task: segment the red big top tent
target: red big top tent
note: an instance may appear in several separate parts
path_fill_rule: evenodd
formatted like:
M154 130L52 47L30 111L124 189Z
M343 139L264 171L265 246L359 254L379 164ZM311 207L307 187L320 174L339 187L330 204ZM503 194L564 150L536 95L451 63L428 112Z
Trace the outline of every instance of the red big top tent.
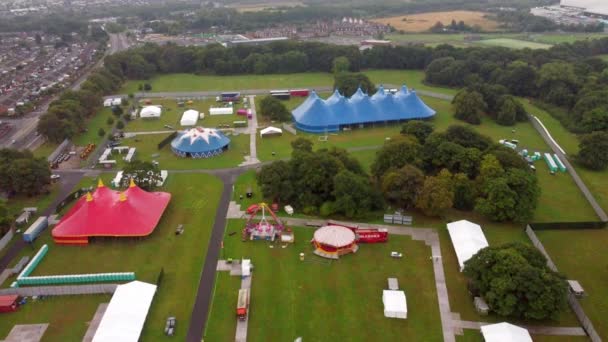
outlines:
M164 192L147 192L138 187L132 182L127 190L120 192L109 189L100 181L96 191L80 198L77 202L61 220L52 231L52 235L56 243L69 244L88 244L88 237L140 237L150 235L157 225L171 198L171 194Z

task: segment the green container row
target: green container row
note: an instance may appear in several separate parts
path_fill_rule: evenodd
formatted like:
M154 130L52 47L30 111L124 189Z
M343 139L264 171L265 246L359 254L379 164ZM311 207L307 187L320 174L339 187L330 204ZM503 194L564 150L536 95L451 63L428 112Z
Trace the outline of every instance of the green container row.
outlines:
M45 243L40 249L19 275L19 278L23 277L27 277L32 273L48 252L48 247Z
M68 275L45 276L25 277L19 277L17 280L18 285L46 285L69 284L94 283L106 282L127 281L135 280L135 272L124 272L122 273L110 273L90 274Z

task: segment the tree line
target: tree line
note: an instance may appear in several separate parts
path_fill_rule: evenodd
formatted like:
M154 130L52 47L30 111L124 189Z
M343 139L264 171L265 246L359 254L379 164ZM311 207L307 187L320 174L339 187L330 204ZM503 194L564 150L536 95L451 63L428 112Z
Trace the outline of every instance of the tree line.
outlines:
M386 204L399 210L417 209L429 216L443 216L448 209L473 210L494 221L509 221L526 222L532 218L541 192L537 179L524 160L514 151L494 143L488 138L465 126L451 126L444 132L434 132L431 122L411 121L404 125L400 136L391 138L377 153L369 175L364 172L359 162L342 149L335 148L313 151L313 143L302 137L292 142L293 152L290 161L277 161L262 168L257 177L258 183L265 198L293 205L307 214L319 214L323 216L338 214L351 218L364 215L371 211L384 208Z

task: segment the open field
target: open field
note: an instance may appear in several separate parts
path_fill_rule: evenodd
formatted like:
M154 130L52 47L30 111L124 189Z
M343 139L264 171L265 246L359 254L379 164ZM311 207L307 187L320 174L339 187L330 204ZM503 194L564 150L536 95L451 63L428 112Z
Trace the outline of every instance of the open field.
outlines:
M515 49L521 49L525 48L534 49L547 49L551 47L549 44L539 43L522 40L506 38L497 38L495 39L486 39L477 41L478 44L482 44L486 45L497 46Z
M226 233L237 232L234 236L225 235L223 257L241 258L251 258L255 268L252 280L252 295L248 334L248 341L282 341L301 336L306 340L323 341L337 341L348 337L349 341L381 340L386 341L409 340L442 341L442 335L432 267L429 260L430 249L421 242L413 241L408 237L392 236L387 244L362 245L356 254L345 256L338 261L328 263L312 254L312 248L308 242L314 230L306 228L295 228L296 244L287 248L268 249L268 242L259 241L242 243L240 239L240 231L244 221L230 220ZM234 338L234 309L236 305L235 281L220 275L216 290L216 294L205 339L212 341L225 341ZM406 291L409 311L407 320L388 319L383 316L381 296L386 284L386 277L398 277L400 287ZM389 253L396 250L404 252L405 259L390 259ZM306 261L300 261L297 255L301 252L306 253Z
M157 145L170 133L163 134L139 135L133 138L123 139L122 143L123 145L136 148L136 159L147 161L157 160L161 169L175 170L202 169L214 169L236 167L245 160L244 156L249 154L249 135L242 134L236 135L227 135L231 141L229 149L220 155L209 158L191 159L193 158L183 158L176 155L171 151L170 143L158 151Z
M152 92L178 92L201 91L227 91L236 90L301 88L332 87L334 82L332 73L308 73L255 75L220 76L185 74L170 74L156 76L147 81L139 80L127 81L119 93L135 93L139 84L146 82L152 84ZM434 91L449 94L455 94L457 90L446 88L428 86L423 84L424 76L424 71L420 70L365 70L364 73L376 84L392 84L399 85L404 83L413 88Z
M241 3L231 4L226 7L235 8L239 12L255 12L272 9L275 9L283 7L290 7L305 6L303 2L297 1L276 1L278 2L271 1L265 2L260 0L260 3Z
M574 160L574 156L578 151L578 139L576 135L570 132L556 119L548 112L526 103L526 109L540 119L556 141L566 152L571 163L575 166L576 170L587 186L592 192L595 198L604 210L608 210L608 182L606 182L608 175L608 170L600 171L593 171L585 168L577 164Z
M608 230L604 229L597 230L556 230L536 231L536 233L559 270L569 279L578 280L586 292L586 296L580 300L585 312L589 317L600 336L605 339L608 337L608 322L605 318L608 314L608 291L606 285L606 279L608 279L608 264L605 257L605 250L608 243Z
M90 143L98 144L102 138L98 134L99 129L102 128L105 130L106 134L110 132L113 126L107 124L108 118L112 117L116 122L116 117L112 115L112 112L110 108L102 108L97 114L88 119L86 126L87 127L87 131L76 135L72 140L73 143L78 146L84 146Z
M31 257L42 244L47 243L50 250L33 274L39 275L134 271L138 280L155 283L161 269L164 268L164 276L148 317L142 337L146 341L155 341L163 338L163 328L167 316L176 316L179 321L177 331L176 340L184 340L198 284L201 268L204 261L213 220L208 217L214 217L222 187L221 182L214 177L202 174L170 174L164 190L172 193L172 199L155 232L149 237L137 240L131 239L110 239L96 240L88 246L81 247L55 245L48 230L34 243L35 249L25 248L19 257L27 255ZM87 322L93 317L94 307L88 314L78 310L69 310L70 306L65 306L60 298L34 305L49 306L44 308L66 324L53 328L54 333L47 332L48 341L71 341L80 340L75 338L61 339L66 331L78 326L76 322ZM40 323L40 316L20 314L10 323ZM96 303L109 301L107 298L95 300L84 297L76 297L75 302L83 304L90 300ZM5 336L10 328L3 317L0 327L0 336ZM175 236L174 231L177 224L183 224L185 229L184 236ZM92 184L94 180L86 179L80 185Z
M180 126L180 121L183 114L186 110L193 109L205 114L204 118L198 120L197 125L205 127L214 128L227 123L231 128L234 121L241 120L247 121L247 118L236 114L237 109L242 108L242 103L234 106L234 115L209 115L209 108L222 106L212 98L208 98L203 100L194 100L191 105L186 104L184 107L179 107L175 99L155 99L151 100L151 105L162 105L162 110L161 117L157 119L144 119L138 118L129 122L125 127L125 132L158 131L168 130L164 125L169 125L176 129L184 129L189 127Z
M401 30L407 32L420 32L427 31L438 22L440 22L445 25L449 25L453 20L457 22L462 21L467 25L472 26L479 26L485 31L492 31L497 30L499 23L489 18L487 13L472 11L447 11L445 12L430 12L375 19L373 21L384 24L390 25L397 30Z

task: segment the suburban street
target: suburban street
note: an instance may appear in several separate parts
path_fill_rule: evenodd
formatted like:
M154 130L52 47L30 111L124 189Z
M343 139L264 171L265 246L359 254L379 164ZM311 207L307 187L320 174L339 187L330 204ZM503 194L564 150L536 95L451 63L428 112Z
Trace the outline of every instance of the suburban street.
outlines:
M36 110L21 117L13 119L2 119L9 122L13 125L12 133L0 139L0 147L11 147L19 149L31 149L38 146L42 137L36 135L36 129L39 117L47 111L49 106L59 95L59 94L40 104ZM110 46L106 51L106 56L129 48L129 41L124 33L119 34L109 34L110 38L109 44ZM96 64L90 67L88 71L83 74L71 87L72 90L78 90L93 70L103 65L103 56Z

